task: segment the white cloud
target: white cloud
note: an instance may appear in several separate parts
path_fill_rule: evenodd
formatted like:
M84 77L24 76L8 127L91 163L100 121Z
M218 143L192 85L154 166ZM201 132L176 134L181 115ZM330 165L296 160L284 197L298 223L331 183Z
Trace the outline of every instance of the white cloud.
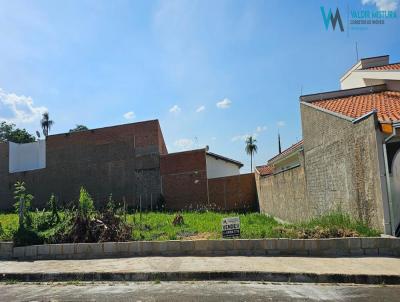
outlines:
M247 134L241 135L237 135L231 138L232 143L233 142L240 141L245 141L248 137L252 136L254 138L258 137L256 133L253 134Z
M0 120L3 120L10 123L15 123L17 124L22 123L31 123L40 120L43 113L48 111L47 107L41 106L35 106L32 98L21 95L17 95L13 93L9 93L0 88L0 112L4 113L8 110L11 116L8 117L4 116L0 116Z
M182 138L175 141L174 145L180 149L182 150L186 150L192 148L194 144L193 140L184 138Z
M136 117L134 112L132 111L128 112L126 112L123 116L125 119L130 120L134 119Z
M205 106L203 105L199 107L196 109L197 114L198 113L201 112L205 110Z
M169 112L177 114L181 112L181 108L177 105L175 105L169 109Z
M211 140L215 141L217 138L215 137L211 137Z
M267 130L267 127L265 126L258 126L256 129L257 132L262 132Z
M225 98L221 101L216 103L216 106L221 109L225 109L229 108L232 102L227 98Z
M284 127L286 125L285 121L278 121L277 124L278 127Z
M380 10L386 11L391 10L396 10L398 6L399 0L362 0L362 4L365 5L371 4L372 5L376 5L376 7Z

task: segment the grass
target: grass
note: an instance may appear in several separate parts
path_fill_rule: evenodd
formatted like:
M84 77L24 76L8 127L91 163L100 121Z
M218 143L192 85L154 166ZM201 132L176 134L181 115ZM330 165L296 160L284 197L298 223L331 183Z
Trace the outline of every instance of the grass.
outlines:
M347 215L337 212L316 218L303 223L291 224L282 224L278 222L272 217L263 214L255 213L240 214L234 213L220 213L208 211L206 212L182 212L184 223L179 226L174 226L172 223L177 213L151 212L141 214L136 213L127 215L127 222L133 225L132 240L164 240L187 239L217 239L221 238L221 221L223 217L239 216L241 224L241 238L255 239L258 238L319 238L353 236L379 236L379 231L369 228L363 224L352 219ZM17 214L0 214L0 222L2 231L0 231L0 241L10 241L18 228L18 218Z

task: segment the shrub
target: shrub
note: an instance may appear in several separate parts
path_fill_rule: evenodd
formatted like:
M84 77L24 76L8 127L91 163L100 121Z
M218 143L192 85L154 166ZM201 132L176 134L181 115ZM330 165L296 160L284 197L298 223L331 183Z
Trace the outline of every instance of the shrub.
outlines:
M95 211L95 209L93 201L90 195L83 186L82 188L81 186L78 208L78 214L82 220L89 220L91 216Z
M27 228L31 227L32 222L32 218L30 214L30 211L31 203L34 197L31 194L27 193L27 191L25 187L25 183L23 182L18 181L14 186L14 200L15 198L16 202L14 205L15 210L18 215L19 213L19 225Z

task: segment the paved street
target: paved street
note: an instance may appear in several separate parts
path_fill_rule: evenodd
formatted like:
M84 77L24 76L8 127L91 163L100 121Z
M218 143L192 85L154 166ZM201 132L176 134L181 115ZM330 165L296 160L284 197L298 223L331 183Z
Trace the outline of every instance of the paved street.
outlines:
M169 301L228 301L232 302L239 301L364 301L398 301L400 294L400 286L384 286L348 285L304 284L271 283L251 282L216 282L171 282L107 283L58 283L36 284L30 283L0 284L0 301L104 301Z

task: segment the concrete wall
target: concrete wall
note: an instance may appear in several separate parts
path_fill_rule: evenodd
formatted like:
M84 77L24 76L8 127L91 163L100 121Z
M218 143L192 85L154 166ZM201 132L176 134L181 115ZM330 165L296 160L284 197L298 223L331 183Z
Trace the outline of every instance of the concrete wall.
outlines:
M162 193L165 199L167 209L179 210L184 209L194 209L203 207L208 204L207 185L206 156L206 150L202 149L175 153L160 156L160 166Z
M308 198L311 204L313 215L319 215L340 208L344 211L376 228L383 230L383 205L382 182L383 170L380 164L383 160L378 149L381 148L381 142L378 143L378 137L376 116L372 115L356 124L302 104L301 109L304 144L306 178Z
M11 209L13 202L12 197L13 185L17 180L26 181L27 190L35 196L33 207L42 207L49 199L53 192L59 200L65 203L78 200L80 186L86 187L98 205L107 201L108 197L112 192L114 200L121 200L125 196L128 206L139 206L140 195L142 199L142 208L150 207L151 199L158 200L160 192L159 154L166 152L166 149L158 121L149 121L72 133L49 136L46 143L47 154L46 159L47 165L45 169L18 173L8 174L8 144L0 144L0 209Z
M298 222L312 217L312 213L306 194L306 186L304 168L304 159L302 155L301 166L277 173L277 174L263 177L256 173L256 183L259 200L260 211L290 222Z
M208 181L209 196L210 204L217 209L225 211L255 210L257 207L257 192L256 190L254 173L253 173L210 179Z
M262 177L257 174L256 179L260 208L262 212L268 213L287 221L299 221L324 214L339 209L379 230L389 232L385 227L384 216L387 220L385 176L383 163L382 138L377 128L376 116L372 115L354 125L351 121L346 120L303 104L301 104L301 111L304 146L304 151L299 153L300 166L271 176Z
M215 157L207 154L206 157L207 173L208 179L209 179L228 176L238 175L240 174L240 170L239 166L231 162L229 162L219 158L215 158Z

